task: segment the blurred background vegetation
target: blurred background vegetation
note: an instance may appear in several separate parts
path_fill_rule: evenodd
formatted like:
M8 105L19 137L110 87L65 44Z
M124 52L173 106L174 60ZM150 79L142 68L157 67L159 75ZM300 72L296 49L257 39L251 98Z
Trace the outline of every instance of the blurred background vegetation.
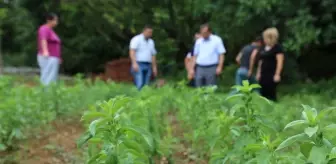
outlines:
M60 24L56 29L63 42L63 47L62 51L64 59L62 71L68 74L98 72L103 71L105 62L115 59L128 56L128 46L130 38L140 32L145 24L151 24L154 28L154 39L156 43L161 72L165 75L174 74L183 69L183 60L186 53L193 43L193 35L198 30L201 23L209 22L213 26L214 32L222 37L228 51L226 61L226 65L234 64L233 60L240 49L263 31L267 27L274 26L278 28L281 34L281 42L285 48L287 56L284 79L288 82L294 82L307 79L318 80L333 77L336 72L336 0L214 0L86 0L0 0L0 35L2 39L2 47L4 64L12 66L36 66L36 33L38 26L44 23L44 14L51 11L58 13L60 17Z

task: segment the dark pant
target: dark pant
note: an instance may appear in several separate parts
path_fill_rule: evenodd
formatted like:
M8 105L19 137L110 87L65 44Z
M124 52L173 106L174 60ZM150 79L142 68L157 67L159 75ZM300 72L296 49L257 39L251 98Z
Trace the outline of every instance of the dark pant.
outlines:
M195 87L195 81L196 80L192 79L188 82L188 86L191 87Z
M274 74L261 74L260 80L259 83L261 87L262 87L260 92L262 96L268 99L273 101L277 101L276 90L278 83L274 82Z
M198 87L208 86L212 86L216 85L216 71L217 65L205 66L201 66L197 65L196 67L195 82L195 86Z
M140 90L141 90L143 86L147 85L149 84L152 72L151 63L142 62L138 62L138 66L139 68L137 72L134 71L133 68L131 68L131 72L133 76L135 84L139 91Z

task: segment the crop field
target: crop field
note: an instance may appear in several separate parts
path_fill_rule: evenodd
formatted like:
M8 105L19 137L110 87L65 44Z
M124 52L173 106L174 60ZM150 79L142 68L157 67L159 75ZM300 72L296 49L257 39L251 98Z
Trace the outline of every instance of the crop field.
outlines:
M329 164L336 163L336 133L335 114L336 101L333 97L336 93L335 80L320 82L316 84L300 84L293 86L283 86L279 89L282 94L279 103L272 103L249 91L258 86L246 84L237 88L241 93L231 97L215 88L191 89L180 83L170 83L160 88L148 87L139 92L132 86L125 84L107 83L98 81L94 83L77 77L70 86L63 83L47 88L43 88L37 85L27 84L12 77L6 76L0 78L0 164L7 164L50 164L173 164L243 164L247 163L256 164Z

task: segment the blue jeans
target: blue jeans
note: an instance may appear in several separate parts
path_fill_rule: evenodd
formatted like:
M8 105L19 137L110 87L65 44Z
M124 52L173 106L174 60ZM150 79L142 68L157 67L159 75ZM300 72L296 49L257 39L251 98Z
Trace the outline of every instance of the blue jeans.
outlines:
M254 76L248 77L248 69L243 67L240 67L237 71L235 77L235 85L240 85L240 86L244 85L241 83L245 80L248 80L250 84L256 84L258 83ZM230 95L236 94L239 91L235 90L231 92ZM253 90L259 92L259 90L257 89Z
M51 56L44 56L38 55L38 64L40 68L40 80L42 84L42 85L46 86L57 81L58 77L60 61L59 58Z
M140 90L144 87L143 86L150 84L149 83L151 78L152 70L151 63L142 62L138 62L138 66L139 68L137 72L134 71L132 67L131 70L131 72L133 76L135 84L139 91Z

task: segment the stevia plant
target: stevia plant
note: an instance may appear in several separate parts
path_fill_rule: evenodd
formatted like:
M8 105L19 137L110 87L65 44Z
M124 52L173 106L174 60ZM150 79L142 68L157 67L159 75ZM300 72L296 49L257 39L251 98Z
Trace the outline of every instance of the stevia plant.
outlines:
M148 131L139 126L132 125L131 119L130 121L125 111L130 111L130 106L132 99L128 97L119 96L108 101L98 104L98 107L94 107L83 115L82 120L89 122L88 131L79 142L79 147L85 143L89 143L89 157L88 164L93 164L102 163L107 164L114 163L112 164L125 163L145 163L143 164L153 163L152 155L154 150L154 142L153 138Z
M328 115L336 109L335 107L333 107L322 110L319 112L314 108L307 105L302 105L303 107L302 115L300 120L296 120L291 122L286 125L284 129L286 130L293 127L300 126L302 130L302 132L298 134L292 136L283 141L277 148L275 151L279 152L279 151L293 147L297 142L300 147L300 152L305 156L304 160L309 163L318 164L327 164L335 162L335 146L326 136L330 133L335 134L336 128L336 124L332 123L327 125L325 125L324 121Z
M228 97L225 101L230 101L234 99L239 99L235 103L235 105L227 111L229 117L225 118L227 120L237 120L229 124L229 128L226 129L226 133L229 132L231 133L225 136L226 139L231 138L232 144L226 143L225 149L219 150L212 155L211 163L217 164L218 163L240 163L249 161L252 162L254 161L267 163L270 162L276 158L273 151L279 141L278 138L278 133L271 122L259 107L261 102L270 106L271 102L260 96L251 92L254 90L261 87L255 83L250 85L248 81L243 81L243 85L232 87L238 90L238 94ZM223 121L219 126L220 127L226 124ZM223 139L217 145L223 145ZM268 158L266 158L265 154L269 154ZM225 135L225 132L220 133Z
M240 86L234 86L233 88L237 89L238 90L238 94L230 96L225 100L229 101L232 99L237 99L237 97L240 101L233 106L228 112L231 113L236 116L241 118L245 123L243 127L249 134L253 134L256 138L260 138L260 133L264 134L266 130L268 132L274 133L277 131L276 130L271 122L267 119L268 117L267 115L263 113L264 112L259 109L259 104L266 104L271 105L272 103L258 94L255 94L253 91L260 88L261 87L257 84L251 84L246 80L244 80L242 84L244 85Z

